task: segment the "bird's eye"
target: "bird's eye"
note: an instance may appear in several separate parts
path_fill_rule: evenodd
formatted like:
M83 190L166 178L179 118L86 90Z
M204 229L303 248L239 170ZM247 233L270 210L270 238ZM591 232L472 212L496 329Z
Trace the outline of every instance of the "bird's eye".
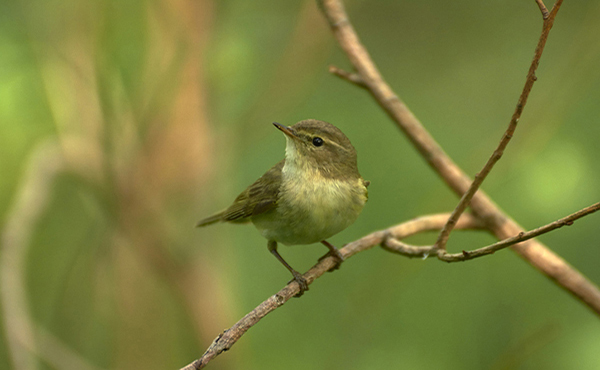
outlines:
M322 138L318 137L314 137L312 141L312 142L314 146L318 147L322 146L324 142Z

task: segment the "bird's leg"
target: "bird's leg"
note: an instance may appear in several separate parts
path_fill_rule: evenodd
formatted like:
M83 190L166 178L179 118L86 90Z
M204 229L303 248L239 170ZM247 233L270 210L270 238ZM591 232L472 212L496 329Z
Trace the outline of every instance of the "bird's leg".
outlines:
M339 269L339 268L344 260L344 258L338 249L334 246L325 240L324 240L320 242L329 249L329 252L320 258L319 261L329 256L333 257L337 260L335 265L327 271L329 271L330 272Z
M298 284L300 289L299 293L294 296L299 298L305 291L309 290L307 281L304 277L290 266L281 256L277 251L277 242L273 240L268 240L268 248L271 253L291 272L295 280Z

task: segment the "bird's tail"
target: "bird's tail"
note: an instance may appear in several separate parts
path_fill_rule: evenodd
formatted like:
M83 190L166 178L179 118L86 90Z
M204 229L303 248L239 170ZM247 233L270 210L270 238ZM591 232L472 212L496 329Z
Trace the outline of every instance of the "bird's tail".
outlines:
M213 224L222 221L223 215L223 211L219 213L215 214L200 221L196 224L196 227L201 227Z

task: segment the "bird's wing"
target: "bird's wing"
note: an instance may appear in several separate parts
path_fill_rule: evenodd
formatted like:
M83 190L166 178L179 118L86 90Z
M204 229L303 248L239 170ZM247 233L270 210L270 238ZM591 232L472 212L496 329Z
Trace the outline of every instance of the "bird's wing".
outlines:
M214 222L220 221L241 223L248 222L251 216L263 213L275 208L278 197L281 184L282 169L286 160L282 160L269 170L236 198L231 206L224 211L208 218L199 223L200 227Z

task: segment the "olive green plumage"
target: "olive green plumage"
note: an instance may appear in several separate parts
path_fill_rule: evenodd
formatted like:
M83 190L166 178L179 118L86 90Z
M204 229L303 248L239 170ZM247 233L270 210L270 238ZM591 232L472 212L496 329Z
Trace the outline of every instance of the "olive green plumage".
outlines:
M240 194L236 198L231 206L225 210L200 221L196 226L199 227L209 225L220 221L227 222L244 223L249 222L252 215L268 211L276 207L277 199L281 182L281 172L286 160L282 160L267 172Z
M336 127L326 122L315 120L304 120L290 127L274 123L276 127L284 133L286 138L286 152L285 159L279 162L237 197L231 206L223 211L200 221L196 226L204 226L219 222L245 223L251 221L268 241L269 250L288 268L300 286L300 294L308 288L305 280L283 260L277 251L277 242L288 245L309 244L321 241L329 248L331 253L341 262L342 258L338 251L324 240L343 230L356 220L368 198L367 187L370 183L363 180L358 171L356 150L345 135Z

